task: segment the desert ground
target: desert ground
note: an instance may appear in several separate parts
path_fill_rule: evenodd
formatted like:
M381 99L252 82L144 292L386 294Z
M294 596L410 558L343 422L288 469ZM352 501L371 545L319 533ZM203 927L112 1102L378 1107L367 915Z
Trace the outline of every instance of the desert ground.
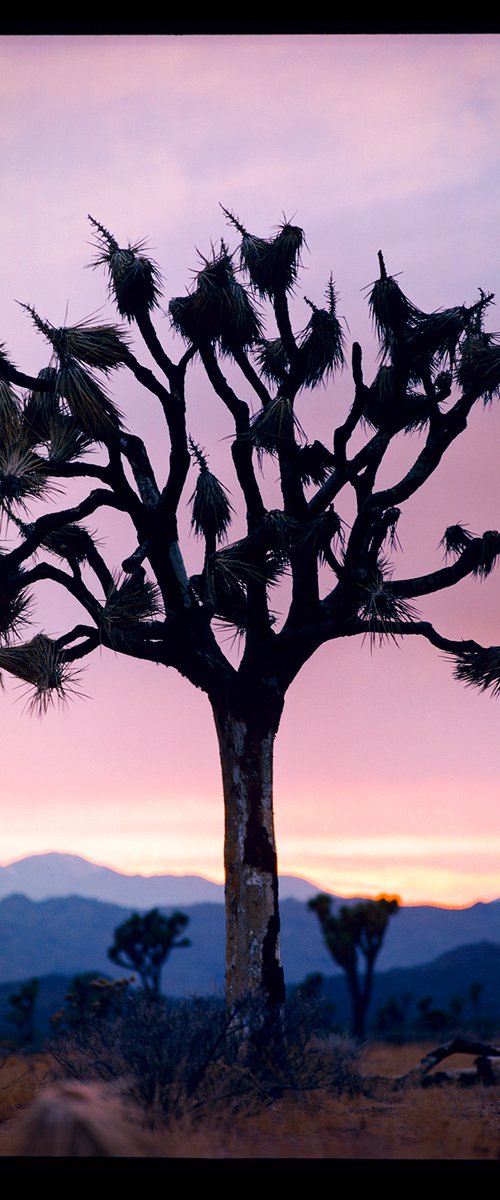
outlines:
M102 1153L179 1160L253 1160L260 1159L363 1161L475 1162L500 1160L500 1085L463 1087L456 1083L425 1087L413 1083L399 1089L394 1086L395 1078L413 1069L435 1044L413 1043L394 1045L373 1041L362 1046L357 1063L362 1086L358 1094L329 1095L322 1090L286 1095L235 1111L234 1106L217 1105L213 1112L187 1112L165 1121L131 1107L116 1088L108 1092L110 1127L119 1108L127 1146ZM6 1159L40 1154L40 1145L30 1145L26 1119L37 1099L55 1084L54 1064L47 1054L4 1053L0 1068L0 1154ZM445 1064L448 1069L471 1066L470 1056L455 1056Z

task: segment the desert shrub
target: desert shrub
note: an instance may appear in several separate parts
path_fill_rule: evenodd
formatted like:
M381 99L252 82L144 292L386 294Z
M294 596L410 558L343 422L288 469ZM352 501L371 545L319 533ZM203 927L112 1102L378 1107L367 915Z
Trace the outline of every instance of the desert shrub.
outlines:
M294 996L280 1019L270 1017L254 1003L241 1004L229 1020L223 1001L216 997L176 1001L153 997L141 991L123 991L120 1006L103 1016L87 1013L76 1027L58 1026L48 1047L60 1075L80 1080L98 1080L107 1084L121 1081L129 1097L154 1121L156 1116L203 1115L223 1104L225 1109L246 1110L266 1104L287 1093L305 1094L322 1088L335 1095L360 1091L356 1047L349 1039L326 1033L321 1027L321 1003Z

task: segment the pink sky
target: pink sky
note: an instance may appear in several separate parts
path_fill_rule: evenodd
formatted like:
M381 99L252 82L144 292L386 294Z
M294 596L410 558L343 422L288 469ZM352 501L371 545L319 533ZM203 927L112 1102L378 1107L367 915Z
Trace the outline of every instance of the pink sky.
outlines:
M166 278L165 300L186 290L201 253L229 233L219 203L235 211L251 231L266 237L284 214L305 229L304 292L319 304L332 270L351 338L362 341L366 363L375 362L375 345L362 289L376 277L378 249L411 298L424 309L476 301L478 286L500 294L498 242L500 157L500 35L40 36L0 37L1 262L0 337L16 363L32 372L47 364L46 348L15 301L30 302L53 323L79 320L106 304L105 278L84 268L92 258L89 211L124 241L147 237ZM433 649L410 638L408 644L373 649L354 640L322 648L290 690L276 750L276 821L281 872L300 874L339 894L398 892L405 901L463 904L500 897L500 702L456 684L449 664ZM10 682L2 699L3 762L0 863L49 849L77 853L125 871L195 873L222 879L222 809L217 748L208 701L174 673L104 654L90 659L82 686L88 697L37 722L25 715ZM408 505L399 531L405 554L399 568L404 575L441 566L440 540L447 525L461 520L475 532L500 527L500 411L495 405L475 412L468 431L425 492ZM420 605L444 634L500 644L498 575L481 584L468 583ZM194 376L190 399L190 431L209 451L212 465L234 492L225 419L201 378ZM348 371L337 384L302 400L299 415L310 439L325 438L352 392ZM152 403L117 376L115 398L134 426L157 444L162 429ZM47 633L63 631L67 606L47 587L40 607ZM108 525L108 555L117 567L130 546L126 529ZM299 329L308 320L298 295L294 309ZM196 565L198 546L191 536L186 555ZM500 328L494 307L489 328ZM168 321L158 326L170 340Z

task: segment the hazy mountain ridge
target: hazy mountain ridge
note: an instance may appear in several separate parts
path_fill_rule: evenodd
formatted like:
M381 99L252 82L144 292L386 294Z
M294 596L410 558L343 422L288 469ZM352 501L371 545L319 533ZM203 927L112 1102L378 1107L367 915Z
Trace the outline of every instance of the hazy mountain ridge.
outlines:
M112 965L107 956L115 928L127 918L135 905L114 905L82 896L55 897L37 902L21 894L13 894L0 901L0 983L52 974L72 975L94 969L114 977L124 973ZM425 964L457 947L487 942L500 944L500 903L479 904L465 910L449 910L426 907L404 908L391 920L377 965L379 972ZM174 996L222 992L224 984L225 933L224 906L217 903L182 906L190 918L188 933L192 943L190 948L173 951L164 970L164 989ZM299 982L312 971L331 976L340 974L325 948L317 921L304 902L286 898L281 904L282 926L282 955L287 983Z
M224 903L224 886L197 875L127 875L110 868L96 864L80 856L53 852L44 854L28 856L0 869L0 899L15 893L23 894L36 901L56 897L78 895L105 902L140 908L191 905L201 903ZM321 890L317 885L298 877L283 875L280 879L280 893L283 899L290 897L304 900Z
M225 962L224 887L198 876L127 876L70 854L35 855L0 869L0 951L0 1025L4 1028L9 995L23 981L37 976L41 982L37 1019L47 1032L50 1015L61 1006L73 976L90 970L114 978L127 973L112 964L106 955L115 929L134 910L157 906L167 911L179 906L188 913L191 947L173 951L163 971L163 990L173 997L224 993ZM431 995L433 1004L448 1009L454 996L461 995L465 1002L464 1021L470 1020L468 995L471 984L481 983L483 1011L495 1014L500 996L500 900L459 910L427 906L403 907L390 922L377 965L371 1013L372 1024L380 1007L393 997L412 996L411 1006L418 1017L418 997ZM308 910L306 900L320 889L314 883L292 877L281 877L282 955L287 983L291 985L318 971L323 975L325 991L334 1008L336 1020L349 1026L350 1007L344 977L325 949L316 917Z
M432 1009L452 1013L454 1001L461 1001L461 1008L452 1019L452 1026L465 1032L474 1028L478 1022L500 1029L500 944L485 941L455 948L426 963L414 967L396 968L375 973L372 997L368 1019L368 1028L376 1029L379 1010L393 1000L405 1014L405 1021L418 1029L422 1016L418 1006L420 998L428 998ZM323 986L327 999L333 1006L336 1020L349 1026L351 1006L344 976L324 978ZM476 1005L471 1001L470 988L480 984L480 995ZM391 1029L390 1021L386 1029Z

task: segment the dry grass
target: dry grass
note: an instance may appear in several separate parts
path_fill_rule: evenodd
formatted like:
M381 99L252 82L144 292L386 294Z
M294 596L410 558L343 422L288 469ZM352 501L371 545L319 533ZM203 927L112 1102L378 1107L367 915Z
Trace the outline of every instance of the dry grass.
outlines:
M0 1135L5 1122L9 1121L17 1112L33 1100L40 1086L48 1077L51 1065L48 1056L42 1054L24 1055L0 1050Z
M256 1111L214 1115L198 1121L185 1118L155 1125L149 1153L171 1159L238 1159L437 1160L500 1160L500 1088L479 1085L466 1090L455 1085L423 1089L415 1085L396 1092L389 1082L372 1084L370 1076L399 1076L416 1065L432 1045L414 1044L395 1046L373 1043L363 1049L360 1062L366 1086L361 1095L333 1097L322 1092L286 1097ZM24 1110L49 1077L49 1061L39 1054L31 1058L10 1056L0 1066L0 1155L19 1154L18 1131ZM470 1065L469 1059L449 1059L449 1067Z
M400 1160L498 1160L500 1156L500 1097L496 1089L419 1089L411 1087L405 1093L378 1092L376 1097L317 1097L314 1102L277 1102L272 1108L230 1124L203 1122L199 1127L172 1123L167 1131L159 1137L163 1154L172 1157L278 1158Z

